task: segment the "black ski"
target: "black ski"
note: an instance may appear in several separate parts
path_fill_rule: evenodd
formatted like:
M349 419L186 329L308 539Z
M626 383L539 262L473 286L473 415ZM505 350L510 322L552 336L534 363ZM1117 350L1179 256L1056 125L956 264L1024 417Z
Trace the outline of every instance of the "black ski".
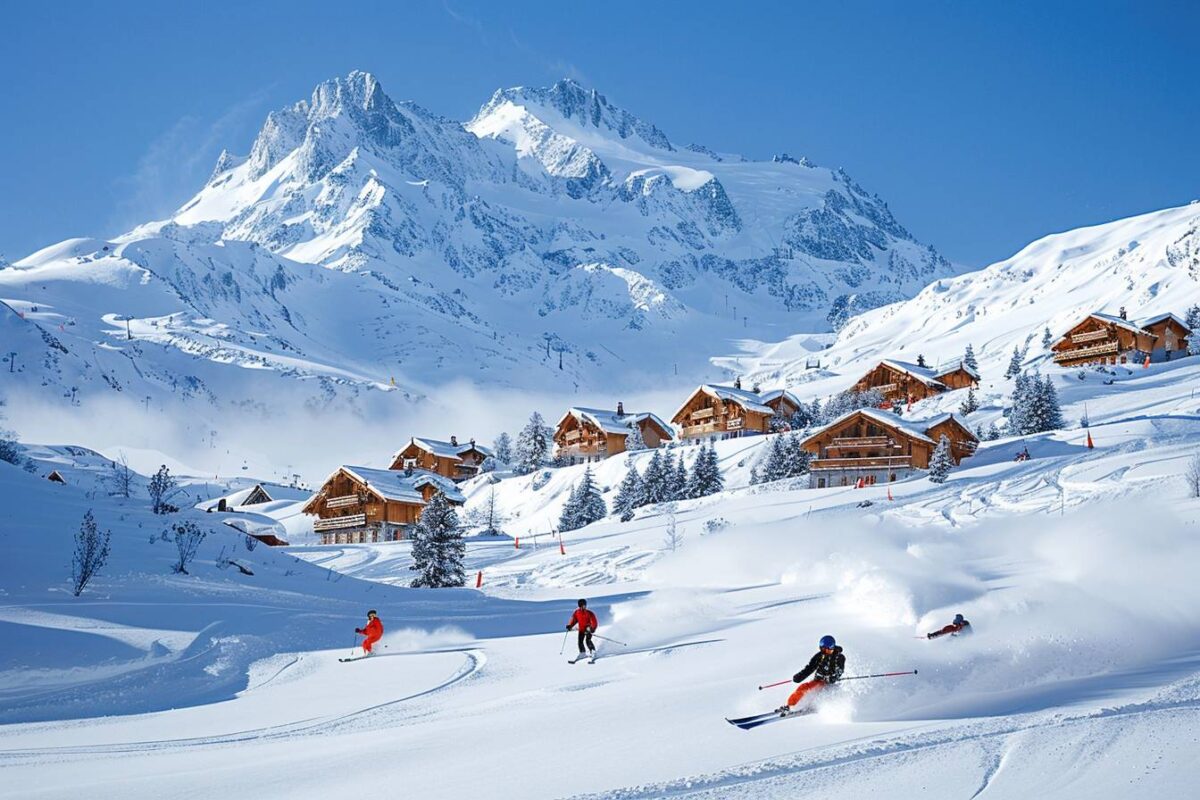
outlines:
M801 710L796 710L785 713L781 712L772 712L754 717L744 718L741 720L729 720L731 723L744 730L750 730L759 726L795 717L808 715L815 713L815 709L803 709Z

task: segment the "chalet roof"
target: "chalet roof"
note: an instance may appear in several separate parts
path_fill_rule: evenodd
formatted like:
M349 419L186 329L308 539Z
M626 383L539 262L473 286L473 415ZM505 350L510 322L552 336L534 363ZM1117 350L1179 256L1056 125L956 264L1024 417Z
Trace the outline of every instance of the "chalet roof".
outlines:
M899 361L894 359L883 359L880 363L899 371L904 372L931 387L944 389L947 387L941 381L937 380L936 375L945 373L939 373L932 369L908 362ZM945 370L948 372L953 370Z
M440 458L460 459L463 454L473 449L482 453L486 456L493 455L490 449L478 444L474 444L470 442L455 444L451 442L420 437L412 437L410 443ZM400 455L398 451L393 460Z
M1098 312L1094 312L1088 316L1125 328L1136 333L1145 333L1140 325L1121 317Z
M773 415L774 411L769 407L765 405L760 394L750 391L734 387L715 384L702 384L688 396L688 400L672 415L673 419L680 415L697 392L702 392L725 402L733 402L747 410L766 415Z
M928 419L920 421L919 424L923 425L926 432L935 427L947 421L952 420L956 422L974 438L977 438L969 426L953 412L947 412Z
M767 404L781 397L789 401L794 405L798 406L802 405L797 397L785 389L776 389L759 393L760 402Z
M936 371L936 375L940 377L956 371L960 369L978 380L981 378L980 372L966 364L965 361L961 361L945 368L941 368Z
M427 485L432 485L444 493L449 500L464 504L465 498L450 480L434 473L423 470L389 470L356 466L342 465L341 469L365 484L385 499L400 502L425 504L421 489Z
M1142 320L1137 323L1141 328L1147 328L1151 326L1170 319L1175 321L1179 325L1185 329L1190 331L1190 327L1185 320L1171 312L1167 312L1162 314Z
M627 412L619 415L615 410L580 407L571 407L559 421L559 425L569 417L573 416L577 419L586 420L607 434L626 435L630 433L632 425L648 420L652 421L670 437L673 429L660 418L650 412Z
M806 443L828 430L836 427L854 415L861 414L885 427L899 430L912 437L932 444L933 440L924 432L929 426L927 421L914 422L884 411L872 408L860 408L843 414L833 421L814 430L804 441Z

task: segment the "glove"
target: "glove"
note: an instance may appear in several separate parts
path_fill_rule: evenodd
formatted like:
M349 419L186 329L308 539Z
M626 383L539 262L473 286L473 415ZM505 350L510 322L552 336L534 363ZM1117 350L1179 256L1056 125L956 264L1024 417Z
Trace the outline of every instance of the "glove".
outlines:
M794 683L801 683L803 679L801 673L796 673L792 679Z
M364 633L363 629L359 628L355 628L355 633L359 634L363 634Z
M569 623L566 627L566 630L570 631L572 626Z
M591 634L593 634L595 629L589 626L586 630L586 633L590 635Z

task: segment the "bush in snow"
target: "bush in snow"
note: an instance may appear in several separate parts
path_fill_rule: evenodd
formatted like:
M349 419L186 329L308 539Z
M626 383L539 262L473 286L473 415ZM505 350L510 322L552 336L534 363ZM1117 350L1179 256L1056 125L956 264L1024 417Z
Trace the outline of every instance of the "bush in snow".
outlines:
M178 557L173 569L177 573L188 574L187 566L194 558L201 544L206 537L207 531L201 528L191 521L183 521L169 526L163 533L164 538L172 538L176 544Z
M513 454L516 474L528 474L543 466L549 458L553 434L551 429L546 425L542 416L536 410L531 415L525 427L520 431Z
M1195 498L1200 498L1200 454L1194 456L1189 460L1185 475L1187 483L1190 497Z
M512 463L513 458L511 437L506 433L502 432L496 437L492 448L495 460L503 464L507 465Z
M552 477L552 473L548 470L543 470L531 480L531 489L534 491L539 491L546 486Z
M630 427L630 433L626 436L625 445L625 450L629 452L635 452L647 449L647 445L645 441L639 425L635 421Z
M151 479L147 487L151 502L151 510L156 514L164 514L177 512L179 508L169 502L180 490L176 480L165 465L161 465L159 469Z
M683 534L678 527L675 515L672 513L667 513L667 524L665 530L664 543L667 548L673 552L677 549L682 542L683 538Z
M92 578L106 563L109 557L111 532L107 530L101 533L94 520L92 512L88 510L84 516L79 530L75 536L75 548L72 561L72 580L74 596L79 596Z
M977 372L979 368L972 344L968 343L965 349L962 361L964 365Z
M463 562L465 547L457 514L453 507L442 492L437 492L425 506L417 523L412 526L412 555L414 562L410 569L419 575L410 583L413 588L433 588L460 587L465 584L465 573Z
M246 534L244 538L244 546L248 552L253 552L256 548L259 542L256 538L248 534Z
M607 513L607 508L588 466L581 480L572 491L560 515L559 531L568 531L577 529L604 518Z
M698 498L714 494L723 490L724 484L714 446L710 445L702 448L695 461L691 475L688 482L687 497Z
M704 530L706 534L716 533L729 527L729 521L722 517L718 517L708 520L704 524Z
M503 531L503 526L507 521L507 516L500 512L497 500L495 484L490 484L484 502L467 513L467 524L474 528L478 528L483 535L501 535Z
M968 415L979 409L979 404L975 393L974 386L968 388L968 393L960 407L960 410L963 415Z
M929 472L929 478L932 483L939 484L943 483L947 480L950 470L953 465L950 449L950 443L948 437L943 433L931 458Z
M613 512L619 515L619 519L623 522L627 522L633 518L634 510L644 504L641 500L643 491L641 476L635 466L630 466L628 471L618 488L617 496L614 501Z
M125 454L121 453L116 460L111 462L109 471L104 480L110 495L129 499L132 493L133 481L135 474L128 464Z

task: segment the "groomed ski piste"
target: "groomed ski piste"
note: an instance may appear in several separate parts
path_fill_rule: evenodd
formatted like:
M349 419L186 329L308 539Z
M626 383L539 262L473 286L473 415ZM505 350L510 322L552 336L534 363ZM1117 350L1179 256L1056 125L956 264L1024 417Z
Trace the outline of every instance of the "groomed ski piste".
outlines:
M1183 797L1193 792L1200 713L1200 503L1187 498L1182 474L1200 439L1200 358L1115 371L1110 384L1050 367L1070 420L1087 404L1094 450L1082 428L986 443L941 486L922 477L884 486L813 490L801 480L748 487L748 471L769 437L718 443L726 491L701 499L642 508L630 523L607 519L558 538L546 535L582 466L503 479L495 486L512 538L471 539L466 564L481 589L409 590L407 544L245 548L243 534L196 508L180 513L212 529L186 575L171 573L174 545L159 538L164 524L140 499L113 499L97 486L98 460L64 448L30 448L41 470L59 467L66 486L0 463L4 592L0 600L0 798L347 797L385 792L411 797L791 798L835 790L845 797ZM759 685L787 679L808 661L825 633L845 648L848 675L917 669L918 675L845 683L816 696L815 712L745 731L725 721L777 708L791 685L758 691ZM87 508L113 536L111 562L78 598L67 581L73 533ZM600 619L599 659L571 665L576 637L563 629L580 596ZM346 664L367 609L378 609L387 631L374 656ZM643 453L607 460L594 470L608 502L628 463L645 465ZM924 640L959 611L973 622L973 636ZM683 541L671 552L663 541L672 517ZM472 505L490 485L481 480L466 486ZM1023 446L1034 458L1012 460Z

